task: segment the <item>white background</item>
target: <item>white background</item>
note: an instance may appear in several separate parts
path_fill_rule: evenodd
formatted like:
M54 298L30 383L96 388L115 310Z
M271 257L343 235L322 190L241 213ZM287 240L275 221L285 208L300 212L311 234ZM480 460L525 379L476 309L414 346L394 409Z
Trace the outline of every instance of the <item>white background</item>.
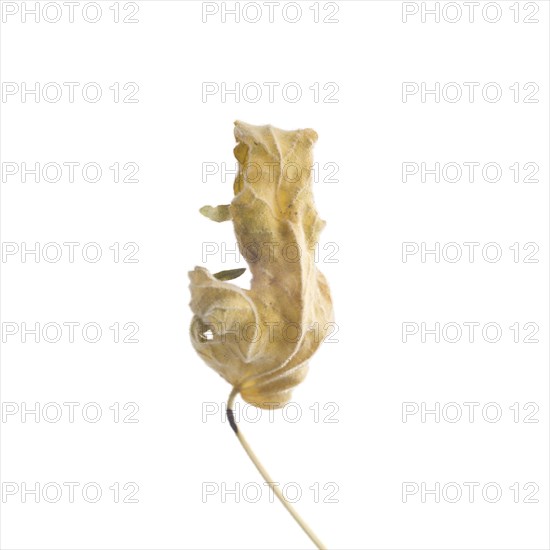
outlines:
M234 164L233 120L292 129L311 127L317 131L316 162L338 164L336 176L322 169L314 190L318 212L328 223L321 237L319 267L330 281L339 331L313 358L307 380L293 392L294 409L254 422L254 409L240 426L276 481L299 484L303 494L296 506L329 548L432 549L548 549L548 53L549 3L516 3L520 21L514 22L513 2L493 2L485 13L479 4L470 23L466 4L457 23L452 6L436 22L434 14L421 18L422 3L350 1L318 5L321 21L314 22L313 2L301 2L302 16L293 24L294 7L276 6L272 23L264 3L258 24L218 12L205 19L200 1L139 2L118 4L120 18L131 16L137 23L114 23L114 2L106 1L96 24L94 9L76 5L72 24L67 7L22 20L23 4L3 2L1 71L3 83L16 83L18 92L2 98L2 241L17 244L19 253L2 255L2 316L4 335L2 377L2 549L311 548L311 544L278 502L269 503L270 495L220 413L202 418L204 406L221 409L231 388L199 359L189 343L188 270L202 264L213 272L245 263L219 253L202 260L203 242L235 248L230 224L214 224L197 212L205 204L226 204L231 200L233 175L202 177L203 162ZM499 182L485 182L478 167L474 181L401 180L402 163L495 162L503 169ZM99 182L86 182L78 168L72 184L66 171L58 183L5 172L22 163L97 162L104 170ZM78 327L72 344L65 329L59 342L21 340L22 322L31 328L37 323L98 323L104 332L97 344L85 342ZM402 323L480 323L471 344L466 331L457 343L414 335L402 342ZM477 242L473 263L465 255L456 263L417 254L402 262L403 242L434 244ZM417 94L402 100L402 82L435 84L478 82L474 96L455 102ZM402 417L403 402L435 404L478 402L472 423L465 405L458 423L451 408L435 423L434 415ZM202 97L203 82L256 84L265 92L257 103L240 95ZM66 490L57 503L5 491L66 482L80 483L72 503ZM454 482L464 489L457 503L418 493L402 501L403 482L432 488ZM22 82L31 87L56 82L64 90L59 102L21 95ZM56 263L19 252L36 244L58 243L64 254ZM112 325L137 323L139 343L114 343ZM257 504L221 491L248 483L264 487ZM114 262L113 242L138 244L137 263ZM64 411L57 423L20 412L55 402ZM513 324L536 323L538 343L514 343ZM136 483L138 503L115 503L111 485ZM113 182L113 163L137 163L136 183ZM514 182L510 165L538 164L537 182ZM115 102L110 85L138 84L136 103ZM136 422L114 421L112 404L137 403ZM91 81L100 84L104 96L96 104L83 99L81 89ZM86 502L81 493L85 483L97 483L104 491L98 503ZM500 342L488 343L480 329L491 321L503 328ZM104 253L96 264L82 258L82 247L97 242ZM292 104L280 92L289 81L301 86L302 99ZM96 402L104 415L95 423L82 418L82 406ZM485 101L481 88L491 81L503 89L500 101ZM503 410L498 423L485 420L481 408L492 401ZM503 496L490 504L480 491L486 483L499 484ZM481 248L492 241L502 248L501 260L485 261ZM537 244L536 263L524 263L524 243ZM525 403L536 403L538 423L525 423ZM528 82L538 85L537 103L524 103ZM337 83L336 102L325 102L324 84ZM337 484L336 503L324 502L326 483ZM527 482L538 486L535 503L525 503ZM220 492L203 500L203 483L216 483ZM279 83L272 103L263 82ZM78 82L73 103L63 82ZM65 242L80 242L70 263ZM464 482L479 483L471 503ZM520 242L520 262L516 263L509 247ZM72 423L65 402L78 402ZM314 502L313 484L319 483L322 502ZM513 483L520 483L520 502L514 503ZM319 102L308 88L320 82ZM520 421L514 423L513 403L519 403ZM520 83L518 103L509 87ZM291 423L298 406L303 417Z

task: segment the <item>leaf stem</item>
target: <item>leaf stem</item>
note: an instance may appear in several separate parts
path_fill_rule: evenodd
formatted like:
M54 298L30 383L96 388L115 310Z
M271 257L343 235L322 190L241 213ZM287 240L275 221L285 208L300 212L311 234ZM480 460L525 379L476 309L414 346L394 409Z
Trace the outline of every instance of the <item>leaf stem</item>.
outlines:
M230 394L228 400L226 413L230 426L233 430L242 446L253 463L273 492L303 530L319 550L326 550L326 548L317 536L288 501L284 497L280 489L271 478L266 470L251 448L244 436L237 426L234 418L233 407L236 396L239 394L239 389L235 387Z

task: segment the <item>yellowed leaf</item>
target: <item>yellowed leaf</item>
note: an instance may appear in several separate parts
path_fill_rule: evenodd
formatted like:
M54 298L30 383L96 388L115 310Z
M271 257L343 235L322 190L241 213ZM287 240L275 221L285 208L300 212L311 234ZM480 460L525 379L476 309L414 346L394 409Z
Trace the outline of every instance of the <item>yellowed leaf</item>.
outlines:
M234 182L234 198L226 210L201 212L216 221L231 218L241 253L249 265L252 277L250 290L243 289L198 266L190 272L191 308L194 314L191 326L191 339L194 347L205 362L239 390L246 401L262 408L279 408L288 402L293 388L303 380L307 372L308 362L330 329L333 313L330 291L326 280L314 262L314 248L325 222L320 219L315 208L312 194L311 173L313 164L312 149L317 139L316 131L309 129L284 131L270 125L256 126L237 121L235 125L236 146L234 152L240 166Z

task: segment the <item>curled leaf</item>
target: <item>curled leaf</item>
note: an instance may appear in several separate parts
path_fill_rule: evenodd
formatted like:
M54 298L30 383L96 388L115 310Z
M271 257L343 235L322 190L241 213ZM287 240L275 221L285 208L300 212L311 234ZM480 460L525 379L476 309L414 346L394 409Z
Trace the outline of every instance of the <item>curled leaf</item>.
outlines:
M303 380L307 372L309 360L330 330L333 313L330 291L325 278L315 265L314 248L325 222L320 219L314 205L311 186L312 148L317 139L316 131L310 129L283 131L270 125L256 126L237 121L234 126L237 143L234 152L240 166L233 187L235 196L229 206L205 207L200 212L216 221L232 220L240 251L249 265L252 275L250 291L227 282L239 269L213 275L201 266L190 272L191 308L194 314L191 326L191 339L195 349L205 362L239 390L244 400L263 408L279 408L288 402L293 388Z

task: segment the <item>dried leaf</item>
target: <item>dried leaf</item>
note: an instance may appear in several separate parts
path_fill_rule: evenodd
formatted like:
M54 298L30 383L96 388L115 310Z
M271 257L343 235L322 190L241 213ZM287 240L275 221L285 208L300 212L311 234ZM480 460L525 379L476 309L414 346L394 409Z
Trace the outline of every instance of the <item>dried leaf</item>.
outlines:
M249 265L252 275L251 287L248 291L225 281L201 266L190 272L191 308L194 314L191 326L191 337L194 347L205 362L239 390L244 400L263 408L281 408L290 398L293 387L303 380L307 372L309 360L327 334L334 316L328 283L314 263L314 248L324 224L315 211L311 187L312 148L317 139L317 133L310 129L286 131L269 126L255 126L236 121L235 134L238 143L234 150L239 166L234 185L234 199L228 207L204 207L201 212L216 221L232 219L240 251Z

